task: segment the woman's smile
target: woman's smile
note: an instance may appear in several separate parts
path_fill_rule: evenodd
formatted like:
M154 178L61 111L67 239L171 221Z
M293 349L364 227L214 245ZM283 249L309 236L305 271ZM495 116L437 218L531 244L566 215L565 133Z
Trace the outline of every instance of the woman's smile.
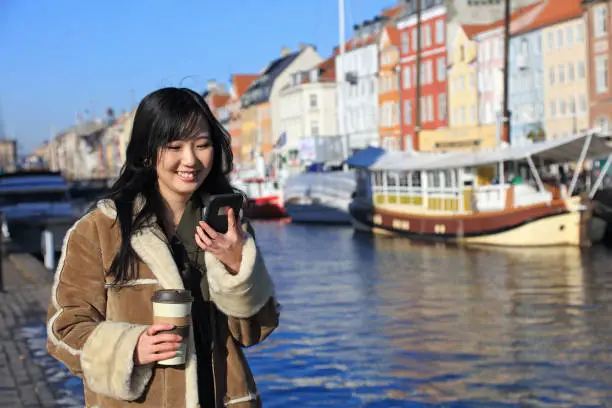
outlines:
M190 182L195 182L197 179L198 172L194 170L191 170L187 171L178 171L177 174L182 181L192 183Z

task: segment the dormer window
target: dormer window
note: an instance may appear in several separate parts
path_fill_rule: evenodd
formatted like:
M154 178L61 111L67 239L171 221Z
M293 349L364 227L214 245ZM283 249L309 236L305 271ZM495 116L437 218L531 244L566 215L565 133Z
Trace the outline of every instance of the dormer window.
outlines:
M319 69L317 68L310 70L310 76L309 80L311 83L315 83L318 82L319 76Z

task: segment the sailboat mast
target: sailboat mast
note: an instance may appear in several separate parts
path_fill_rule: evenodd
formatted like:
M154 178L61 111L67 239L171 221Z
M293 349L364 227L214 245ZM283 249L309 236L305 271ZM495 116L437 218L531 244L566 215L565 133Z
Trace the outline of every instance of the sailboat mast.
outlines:
M341 66L339 70L341 75L337 82L337 95L338 117L338 129L341 140L343 160L347 160L349 155L348 136L346 133L345 126L344 96L346 80L346 71L345 73L346 62L344 58L345 54L345 13L344 0L338 0L339 30L339 59Z
M503 84L502 133L502 141L510 144L510 113L508 109L509 73L509 53L510 31L510 0L504 0L504 55Z

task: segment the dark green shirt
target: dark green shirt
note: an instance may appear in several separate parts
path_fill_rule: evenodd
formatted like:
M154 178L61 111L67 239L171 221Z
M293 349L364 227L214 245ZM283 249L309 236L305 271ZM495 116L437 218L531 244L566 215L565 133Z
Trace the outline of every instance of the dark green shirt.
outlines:
M194 333L194 341L196 346L199 402L202 408L214 408L214 384L212 368L212 334L211 313L212 309L209 296L207 279L205 275L204 260L204 252L196 243L194 237L197 225L201 217L201 202L199 197L194 197L187 204L176 233L170 244L174 259L182 278L185 289L190 290L194 298L192 309L192 317Z

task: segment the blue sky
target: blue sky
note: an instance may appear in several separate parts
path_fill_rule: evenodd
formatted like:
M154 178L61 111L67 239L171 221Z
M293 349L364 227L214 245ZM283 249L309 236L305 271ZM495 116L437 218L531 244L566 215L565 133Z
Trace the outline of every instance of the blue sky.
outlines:
M58 131L73 124L77 113L91 108L99 117L109 105L117 112L128 109L150 91L163 86L178 86L184 77L183 85L198 90L204 90L206 80L213 79L226 83L232 73L255 73L280 54L283 45L296 49L300 42L315 44L322 57L331 55L333 47L338 44L338 0L248 0L226 1L210 0L190 1L132 0L126 1L78 0L0 0L0 77L0 107L4 121L5 134L18 139L21 154L28 152L50 137L52 130ZM384 7L394 5L396 0L345 0L347 40L354 24L373 17Z

